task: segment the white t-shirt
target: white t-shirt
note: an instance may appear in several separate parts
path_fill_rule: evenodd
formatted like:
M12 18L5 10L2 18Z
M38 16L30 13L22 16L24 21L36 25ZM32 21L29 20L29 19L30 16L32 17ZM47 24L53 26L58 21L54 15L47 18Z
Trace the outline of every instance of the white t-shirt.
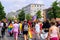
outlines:
M3 23L1 23L1 27L3 27Z
M1 26L0 29L1 30L3 26L3 23L1 23L0 26Z
M40 32L40 28L39 24L36 24L35 26L36 32L40 33L38 32Z

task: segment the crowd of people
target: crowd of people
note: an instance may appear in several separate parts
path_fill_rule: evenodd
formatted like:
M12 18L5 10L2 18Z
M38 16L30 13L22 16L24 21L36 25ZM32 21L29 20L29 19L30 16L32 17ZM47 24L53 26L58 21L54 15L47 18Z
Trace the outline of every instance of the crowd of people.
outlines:
M28 22L27 20L21 21L16 20L12 21L11 19L8 23L6 20L0 21L0 31L1 29L0 33L2 38L4 37L6 30L9 30L7 31L9 35L9 36L13 36L14 38L14 40L18 40L18 36L21 35L23 35L24 40L40 40L44 39L42 40L60 40L60 21L58 22L57 22L53 20L54 21L50 21L46 19L42 22L41 20L31 21L29 20ZM42 38L42 39L41 39L41 38Z

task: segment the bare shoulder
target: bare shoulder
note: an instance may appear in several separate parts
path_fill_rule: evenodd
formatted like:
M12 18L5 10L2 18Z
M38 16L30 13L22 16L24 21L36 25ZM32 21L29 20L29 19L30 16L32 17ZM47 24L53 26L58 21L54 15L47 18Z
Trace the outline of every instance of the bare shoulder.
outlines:
M54 27L58 30L59 30L59 27Z
M59 30L59 27L57 27L57 30Z
M53 29L52 25L49 29L49 30Z

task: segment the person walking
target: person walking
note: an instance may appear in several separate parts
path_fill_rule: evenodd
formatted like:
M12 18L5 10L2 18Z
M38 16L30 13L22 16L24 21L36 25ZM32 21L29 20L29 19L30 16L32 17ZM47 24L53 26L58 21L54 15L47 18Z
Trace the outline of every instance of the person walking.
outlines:
M57 27L55 22L51 22L51 26L49 30L48 37L50 40L59 40L59 28Z
M2 28L1 24L2 24L0 20L0 38L1 36L1 30Z
M13 25L13 29L12 29L14 37L14 40L18 40L18 35L19 23L18 25L17 20L15 20Z
M6 25L6 20L3 20L2 25L1 33L2 37L3 39L5 35Z
M58 21L57 25L59 28L59 40L60 40L60 21Z
M13 36L13 33L10 31L14 28L13 27L12 21L10 21L8 27L8 32L10 36Z
M37 21L35 26L35 30L37 34L37 39L40 40L40 23L41 22Z
M27 20L24 20L24 22L22 26L24 38L24 40L27 40L28 38L28 25Z
M20 27L19 26L20 30L19 28L20 33L18 34L22 34L22 22L20 21L19 23Z

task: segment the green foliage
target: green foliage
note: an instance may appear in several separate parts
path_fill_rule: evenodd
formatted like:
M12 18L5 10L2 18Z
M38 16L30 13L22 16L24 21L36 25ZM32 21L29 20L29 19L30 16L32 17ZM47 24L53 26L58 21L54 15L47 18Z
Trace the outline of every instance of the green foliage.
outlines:
M0 19L1 21L4 17L5 18L6 13L4 12L4 8L1 3L0 1Z
M43 17L41 15L41 11L40 10L35 14L37 15L37 19Z
M9 17L8 20L8 21L13 20L15 19L13 17Z
M51 18L49 19L54 18L52 9L51 8L48 12L49 18ZM51 11L50 12L50 10L51 10Z
M31 20L31 15L30 14L26 14L26 18L27 20Z
M60 7L57 5L60 4L56 1L54 1L52 5L52 7L48 12L48 14L50 18L60 18Z
M20 10L22 11L18 14L18 18L21 22L22 21L25 19L25 14L23 10Z

